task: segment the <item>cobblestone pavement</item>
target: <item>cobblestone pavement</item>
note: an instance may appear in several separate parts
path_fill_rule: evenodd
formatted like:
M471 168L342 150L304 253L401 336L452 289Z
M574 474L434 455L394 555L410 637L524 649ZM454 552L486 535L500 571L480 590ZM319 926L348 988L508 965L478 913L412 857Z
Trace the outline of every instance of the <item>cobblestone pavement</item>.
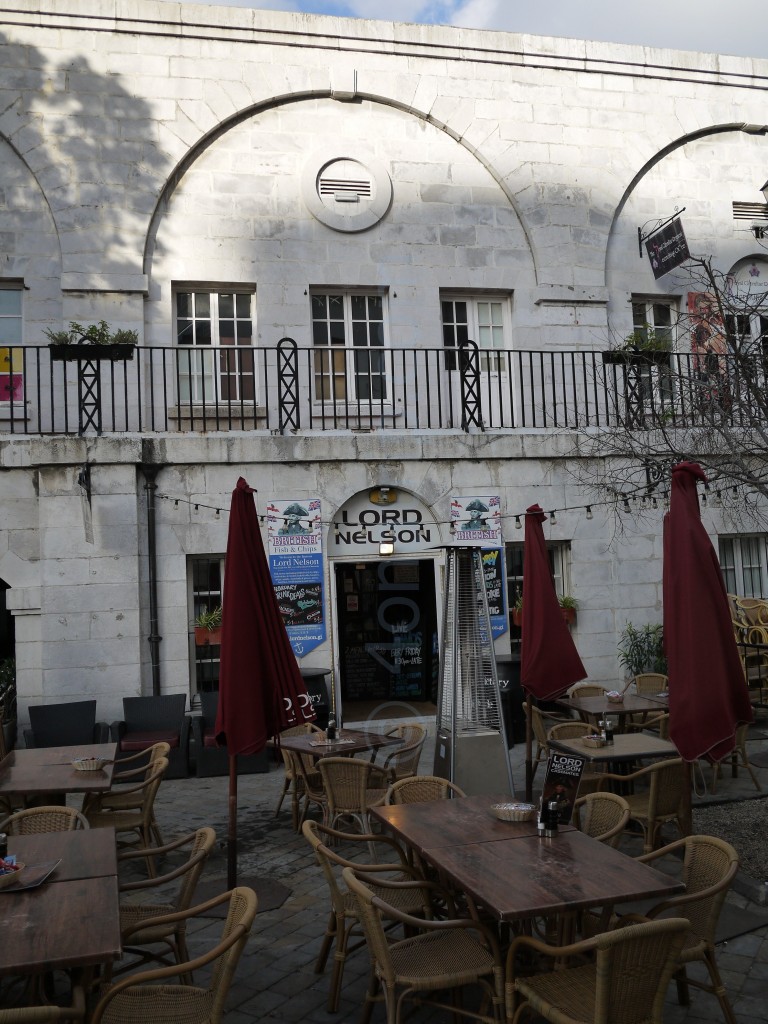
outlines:
M368 960L365 949L350 956L346 964L340 1010L332 1015L325 1010L331 968L321 975L313 969L328 916L327 892L306 840L291 829L289 799L276 819L275 809L283 781L283 769L274 762L268 774L241 776L238 781L238 879L243 885L256 878L263 900L230 995L227 1024L248 1024L263 1020L308 1024L350 1024L358 1022L368 975ZM203 876L225 888L228 803L226 778L189 779L164 782L157 805L157 816L167 839L203 824L213 825L221 841ZM718 962L732 1001L738 1024L768 1023L768 924L718 946ZM678 1007L674 984L668 994L665 1020L672 1024L724 1020L716 998L692 987L690 1007ZM762 880L742 880L741 891L729 894L728 902L737 914L750 911L766 913L751 897L762 895ZM718 786L717 800L755 797L756 791L745 772L732 780L728 771ZM190 937L192 953L209 945L221 928L221 921L205 918ZM516 785L522 790L524 752L521 744L510 751ZM448 1015L421 1007L411 1019L419 1023L448 1021ZM266 909L276 883L289 891L286 900L276 909ZM433 754L428 745L422 755L421 772L430 772ZM768 789L768 769L759 772L764 789ZM383 1009L374 1011L373 1024L383 1019ZM434 719L426 722L434 735ZM766 749L767 739L754 749ZM696 977L697 966L688 972Z

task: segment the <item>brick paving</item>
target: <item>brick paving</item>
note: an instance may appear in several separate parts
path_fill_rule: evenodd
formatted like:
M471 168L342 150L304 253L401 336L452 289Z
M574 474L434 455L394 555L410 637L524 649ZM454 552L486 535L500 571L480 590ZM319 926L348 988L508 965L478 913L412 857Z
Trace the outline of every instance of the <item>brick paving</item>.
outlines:
M273 882L286 887L290 893L280 907L260 910L230 994L227 1024L251 1024L256 1021L301 1022L305 1024L358 1023L368 975L368 958L364 949L347 960L339 1012L331 1015L325 1010L330 973L315 974L314 965L327 920L328 902L325 886L306 841L291 829L289 799L276 819L274 813L283 778L282 767L275 763L267 774L240 777L238 787L238 880L243 884L254 878L267 901ZM227 778L189 779L164 782L160 792L156 813L167 839L205 823L214 827L221 840L203 878L226 885ZM719 945L717 958L734 1007L737 1024L768 1023L768 925ZM678 1007L674 984L668 993L665 1020L673 1024L723 1020L716 998L691 987L691 1006ZM756 795L749 777L741 771L737 780L727 773L718 787L717 798L736 800ZM756 880L741 879L740 890L730 893L728 903L736 910L766 911L749 897L763 894ZM189 942L192 952L207 947L221 928L221 921L207 918L196 926ZM524 752L521 744L511 751L515 783L522 790ZM418 1023L448 1021L448 1015L421 1008L410 1018ZM428 745L422 755L421 772L431 771L432 752ZM373 1024L384 1019L381 1007L374 1011ZM768 770L759 773L764 787L768 790ZM694 977L700 970L696 966L688 972Z

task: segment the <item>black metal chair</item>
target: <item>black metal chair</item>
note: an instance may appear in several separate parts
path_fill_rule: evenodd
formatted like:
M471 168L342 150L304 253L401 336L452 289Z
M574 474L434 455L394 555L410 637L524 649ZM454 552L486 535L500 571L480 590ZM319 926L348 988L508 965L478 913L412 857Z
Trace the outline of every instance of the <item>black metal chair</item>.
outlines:
M227 775L229 770L228 753L226 748L218 746L215 739L215 729L218 701L218 692L206 692L200 694L201 715L192 717L192 732L197 777L205 777ZM268 772L268 756L266 750L252 755L239 755L237 759L237 769L238 775Z
M186 714L186 697L183 693L157 696L123 697L124 720L111 723L111 738L118 743L117 760L148 748L161 741L169 744L167 778L183 778L188 776L188 762L190 719Z
M23 730L26 748L37 748L61 746L72 746L108 742L109 738L109 728L106 722L96 722L96 699L32 706L28 708L30 719L30 728Z

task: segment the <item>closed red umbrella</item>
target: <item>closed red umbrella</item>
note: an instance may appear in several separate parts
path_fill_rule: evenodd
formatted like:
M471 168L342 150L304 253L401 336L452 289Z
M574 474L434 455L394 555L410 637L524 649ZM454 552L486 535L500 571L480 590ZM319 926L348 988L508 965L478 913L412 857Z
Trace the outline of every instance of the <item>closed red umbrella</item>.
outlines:
M257 516L253 489L241 476L232 495L229 523L222 608L222 639L220 655L219 698L216 726L216 741L227 747L230 761L228 885L236 885L237 809L237 778L236 755L256 753L264 749L269 738L302 719L313 719L315 715L290 644L274 591Z
M527 509L525 517L525 543L524 550L521 683L527 694L529 709L526 719L526 799L531 800L532 780L531 728L530 696L542 699L558 698L572 683L585 679L587 675L561 611L553 579L542 526L546 517L539 505L535 504Z
M670 736L684 760L691 762L701 757L719 760L735 749L735 735L738 724L752 721L753 714L744 673L734 634L726 590L717 556L700 518L697 481L707 481L699 464L684 462L673 467L670 510L664 518L663 608L664 642L668 665L669 687Z

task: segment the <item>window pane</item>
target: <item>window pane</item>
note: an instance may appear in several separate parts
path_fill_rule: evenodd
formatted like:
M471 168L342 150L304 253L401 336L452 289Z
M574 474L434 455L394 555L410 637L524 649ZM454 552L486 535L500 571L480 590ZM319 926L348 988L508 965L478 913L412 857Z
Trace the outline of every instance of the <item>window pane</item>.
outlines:
M195 293L194 297L195 303L195 315L198 317L210 317L210 293Z
M177 320L177 336L179 344L189 345L193 344L194 338L192 322L191 320Z
M251 314L251 297L249 294L239 293L236 296L236 315L240 318L250 318Z
M210 321L200 321L196 321L195 340L197 345L210 345L212 340L211 335L211 326Z
M311 309L313 319L325 319L327 316L327 304L325 295L311 295Z
M22 322L21 317L8 317L4 318L0 318L0 342L6 345L20 345L22 341Z
M21 289L0 289L0 316L21 316Z
M352 319L357 321L367 319L366 296L354 295L351 298Z
M327 346L329 338L328 336L329 335L327 323L314 321L312 325L312 330L313 344L316 346Z
M232 318L234 317L234 296L231 294L219 294L219 317Z
M192 316L192 297L191 293L183 292L179 292L176 296L176 302L177 316L187 318Z
M225 346L234 345L235 339L235 326L233 320L226 319L219 321L219 340L220 344Z

